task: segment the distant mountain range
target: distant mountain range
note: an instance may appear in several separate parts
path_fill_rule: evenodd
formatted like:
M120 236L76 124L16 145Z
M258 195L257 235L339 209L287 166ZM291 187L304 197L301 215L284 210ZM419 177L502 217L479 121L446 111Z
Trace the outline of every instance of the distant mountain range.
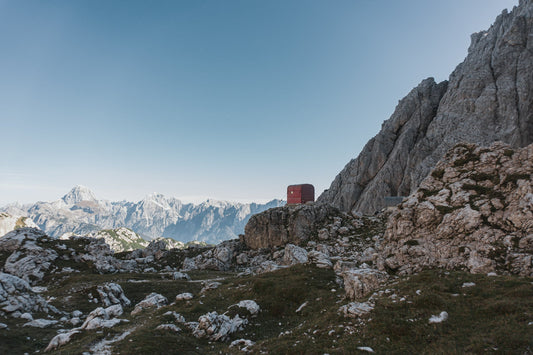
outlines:
M111 229L123 227L129 228L148 241L161 237L171 238L185 243L191 241L201 241L209 243L218 243L224 240L237 238L244 230L244 226L252 215L274 207L282 206L286 202L279 200L273 200L265 204L249 203L249 204L209 200L199 204L185 203L177 199L154 193L135 203L126 201L114 202L97 199L91 190L83 186L77 186L60 199L52 202L39 202L32 204L12 204L0 208L0 212L6 212L13 216L30 217L37 226L51 236L59 237L66 233L84 235L104 229Z

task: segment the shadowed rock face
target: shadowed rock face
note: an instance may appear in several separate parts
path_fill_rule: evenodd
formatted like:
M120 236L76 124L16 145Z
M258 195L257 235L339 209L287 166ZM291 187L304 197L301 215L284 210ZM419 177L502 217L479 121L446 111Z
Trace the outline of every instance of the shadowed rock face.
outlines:
M400 101L391 118L384 123L380 132L368 142L359 156L347 164L328 189L319 197L318 201L329 203L344 211L358 211L371 214L384 207L384 196L405 196L414 191L448 149L461 141L487 145L495 141L503 141L514 147L523 147L533 142L533 41L528 40L533 33L533 0L524 0L508 14L506 10L499 16L489 30L473 34L467 57L450 76L449 82L435 83L432 78L425 80Z
M241 241L247 245L250 249L269 248L283 245L290 243L299 244L309 239L310 235L317 233L318 226L326 222L327 219L333 216L341 214L337 209L328 205L320 204L315 204L311 205L305 205L289 206L274 208L252 216L245 228L245 235L241 237Z

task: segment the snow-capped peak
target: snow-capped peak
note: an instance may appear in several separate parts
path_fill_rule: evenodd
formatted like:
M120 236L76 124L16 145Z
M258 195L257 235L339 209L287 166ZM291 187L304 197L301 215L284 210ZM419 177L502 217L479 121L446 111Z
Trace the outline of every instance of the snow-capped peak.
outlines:
M76 204L82 201L97 201L95 195L90 189L82 185L78 185L72 188L70 192L63 196L62 200L67 204Z

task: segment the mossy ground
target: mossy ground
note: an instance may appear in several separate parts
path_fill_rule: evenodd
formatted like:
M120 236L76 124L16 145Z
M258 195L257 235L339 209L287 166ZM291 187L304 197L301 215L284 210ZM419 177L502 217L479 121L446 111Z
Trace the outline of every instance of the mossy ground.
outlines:
M156 310L146 310L135 316L129 315L134 306L125 308L124 318L130 321L102 331L86 331L73 337L72 342L55 352L59 354L81 354L103 338L110 339L130 329L131 334L113 345L113 354L172 354L241 353L237 348L228 348L229 342L213 342L193 337L183 325L177 324L182 330L181 334L154 329L162 323L175 323L173 316L162 316L166 311L174 311L184 316L187 321L196 321L200 315L214 311L233 315L234 309L228 307L246 299L256 300L262 311L240 332L232 335L231 340L242 338L257 342L252 348L252 353L287 354L356 354L359 346L369 346L377 353L384 354L505 353L526 353L533 348L533 293L533 279L510 276L490 277L465 273L431 270L409 277L394 279L381 290L389 290L377 298L375 310L363 319L345 318L337 312L339 307L347 303L333 271L306 265L298 265L293 267L259 275L239 277L235 274L210 271L190 272L193 281L172 280L167 276L155 273L141 274L78 274L64 280L46 294L57 298L52 303L68 311L78 309L86 313L99 306L88 302L88 293L104 282L118 282L134 305L151 292L161 293L173 303L175 295L184 292L192 292L196 297L189 301L180 301ZM57 332L59 326L45 329L23 328L20 320L12 320L9 331L0 330L0 353L11 354L42 351ZM218 279L223 285L201 296L202 280ZM428 324L429 317L447 311L450 319L440 324ZM474 282L476 286L462 287L465 282ZM295 311L307 301L299 313Z
M410 278L401 280L393 287L396 294L407 299L402 302L387 297L379 300L368 324L360 329L357 338L380 353L446 354L453 353L531 353L533 349L533 325L529 325L533 318L533 279L510 276L489 277L461 272L448 272L434 270L423 272ZM445 310L449 315L449 320L436 324L428 324L431 315L436 315ZM476 283L471 287L461 287L468 282Z

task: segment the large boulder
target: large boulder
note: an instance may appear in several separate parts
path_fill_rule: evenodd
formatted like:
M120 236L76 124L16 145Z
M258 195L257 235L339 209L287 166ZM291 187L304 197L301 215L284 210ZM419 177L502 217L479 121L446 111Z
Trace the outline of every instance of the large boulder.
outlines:
M122 290L121 286L115 283L105 283L107 284L97 286L97 291L99 295L101 301L104 306L107 307L114 305L128 306L132 303L125 295L123 290Z
M198 338L207 338L214 341L225 341L231 334L243 329L248 322L247 320L240 318L238 314L235 317L231 318L224 314L220 315L216 312L210 312L199 317L197 326L193 331L193 335Z
M0 251L5 252L13 252L17 250L27 242L34 242L41 238L46 237L46 234L41 230L37 228L21 228L12 231L4 235L0 240Z
M79 329L89 330L103 328L111 328L125 320L115 318L123 314L123 309L120 304L116 304L105 308L99 307L94 310L89 314L84 322Z

